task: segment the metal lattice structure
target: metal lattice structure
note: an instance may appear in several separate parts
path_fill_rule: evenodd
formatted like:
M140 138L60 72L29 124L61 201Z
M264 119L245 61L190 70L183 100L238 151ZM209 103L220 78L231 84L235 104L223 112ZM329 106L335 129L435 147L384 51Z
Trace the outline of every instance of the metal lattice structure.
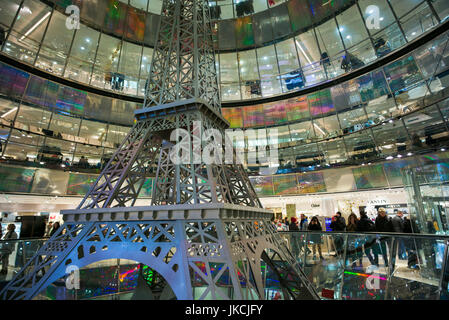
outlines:
M135 111L136 123L82 201L76 210L63 210L64 224L9 283L0 294L1 299L31 299L52 283L65 276L67 266L83 267L100 260L119 258L134 260L150 267L165 279L157 284L162 296L180 299L264 299L266 284L261 272L262 264L272 269L286 299L318 299L316 292L270 221L272 214L263 208L242 166L235 161L229 165L214 152L214 162L208 163L196 155L205 151L211 143L219 149L225 148L211 136L207 139L195 138L184 149L190 160L179 164L172 162L169 154L176 148L176 142L170 142L170 132L181 127L192 137L201 137L201 132L212 128L223 135L230 124L221 116L208 7L206 0L164 0L157 43L154 51L144 108ZM151 205L138 207L134 205L146 178L155 175ZM194 295L195 287L206 287L205 291L199 296ZM159 288L166 282L170 290Z

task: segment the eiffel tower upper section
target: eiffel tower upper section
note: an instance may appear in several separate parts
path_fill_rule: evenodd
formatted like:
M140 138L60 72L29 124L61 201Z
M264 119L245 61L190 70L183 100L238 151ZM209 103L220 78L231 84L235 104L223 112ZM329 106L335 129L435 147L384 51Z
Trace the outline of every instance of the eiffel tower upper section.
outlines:
M261 208L261 204L242 165L237 160L237 155L233 149L233 163L225 163L222 158L212 164L207 164L201 156L211 143L222 149L226 144L225 129L229 128L229 124L221 114L217 75L215 63L209 8L207 0L163 0L160 23L153 55L143 108L135 111L136 122L80 204L77 209L89 209L119 207L133 207L146 179L156 173L152 196L152 205L193 205L215 203L238 205ZM175 129L182 129L193 139L183 151L192 156L183 164L174 164L171 160L171 155L176 146L172 141L171 134ZM213 137L204 137L202 133L210 129L218 130L222 138L220 143ZM201 159L199 162L193 159L199 154Z
M153 56L145 98L144 108L161 105L173 102L180 102L184 100L193 100L202 101L215 111L220 113L220 103L218 83L213 46L212 29L210 21L210 14L207 0L164 0L161 13L160 25L154 50Z

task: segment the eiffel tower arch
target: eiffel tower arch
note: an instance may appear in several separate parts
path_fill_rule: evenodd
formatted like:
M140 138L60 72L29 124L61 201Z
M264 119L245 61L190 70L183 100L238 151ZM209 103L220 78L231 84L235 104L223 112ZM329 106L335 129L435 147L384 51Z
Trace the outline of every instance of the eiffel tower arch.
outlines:
M221 151L225 145L211 137L203 140L200 133L213 128L223 136L229 124L221 115L208 3L204 0L164 0L143 109L135 110L135 124L76 209L61 211L65 221L61 227L14 277L0 293L0 299L31 299L52 283L66 276L67 267L73 266L80 268L101 260L117 258L134 260L151 268L161 275L178 299L265 299L265 280L261 274L262 263L274 272L286 299L319 299L318 295L270 221L272 214L263 208L242 165L237 162L237 154L233 153L233 163L226 163L216 152L212 152L214 161L208 162L200 155L208 151L211 144ZM189 159L180 163L174 162L171 155L177 153L177 141L170 141L171 133L181 127L192 139L183 150ZM154 184L151 202L148 206L134 206L145 179L154 175ZM192 293L197 285L206 288L199 298Z

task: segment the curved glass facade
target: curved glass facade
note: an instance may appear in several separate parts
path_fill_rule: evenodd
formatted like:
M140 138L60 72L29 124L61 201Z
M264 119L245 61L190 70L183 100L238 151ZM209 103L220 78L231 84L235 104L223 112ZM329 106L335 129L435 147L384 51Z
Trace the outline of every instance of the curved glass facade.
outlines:
M324 167L369 163L400 155L405 158L408 153L429 152L445 147L448 134L447 116L449 112L449 100L440 99L447 96L449 60L448 33L444 33L411 53L376 70L338 85L307 95L267 104L221 109L233 128L278 130L278 147L281 164L278 173L311 171ZM52 162L59 165L67 159L69 164L78 163L82 156L88 158L91 168L100 168L124 138L133 122L133 110L142 107L140 103L111 98L72 88L22 71L1 63L1 97L0 112L2 148L2 156L11 161L28 161L35 165L41 162L47 166L53 156L57 160ZM244 148L247 155L257 151L258 143L265 142L246 139ZM259 171L259 166L267 165L262 163L249 170ZM274 143L270 138L268 144Z
M403 46L443 21L449 13L449 6L445 0L406 0L396 1L376 0L372 1L360 0L353 3L349 1L330 1L331 9L319 1L293 0L286 2L270 0L266 10L255 4L265 2L257 0L253 4L262 9L259 13L234 19L226 19L215 22L217 55L216 59L220 77L222 101L246 100L272 96L316 85L372 62ZM114 0L103 0L84 2L76 1L68 2L54 1L56 5L51 7L37 0L13 0L6 4L0 14L0 25L6 32L6 40L2 45L2 52L24 62L59 76L100 88L134 96L143 96L152 56L152 49L161 0L130 0L126 3ZM63 8L72 3L80 6L81 23L80 29L68 29ZM379 13L377 24L369 21ZM233 10L243 2L232 3Z

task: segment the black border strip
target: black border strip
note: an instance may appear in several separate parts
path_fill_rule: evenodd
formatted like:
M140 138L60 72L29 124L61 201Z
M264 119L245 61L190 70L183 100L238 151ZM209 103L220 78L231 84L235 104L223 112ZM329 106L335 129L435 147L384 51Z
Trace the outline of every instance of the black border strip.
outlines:
M227 108L253 105L278 101L301 96L337 85L370 72L398 59L406 55L449 30L449 18L448 20L429 32L423 36L414 40L407 45L380 59L353 72L343 75L337 78L302 90L271 97L251 100L230 102L221 102L222 108ZM0 61L26 72L69 87L99 95L121 100L143 104L144 99L140 97L120 94L94 87L58 76L47 72L15 59L0 51Z

